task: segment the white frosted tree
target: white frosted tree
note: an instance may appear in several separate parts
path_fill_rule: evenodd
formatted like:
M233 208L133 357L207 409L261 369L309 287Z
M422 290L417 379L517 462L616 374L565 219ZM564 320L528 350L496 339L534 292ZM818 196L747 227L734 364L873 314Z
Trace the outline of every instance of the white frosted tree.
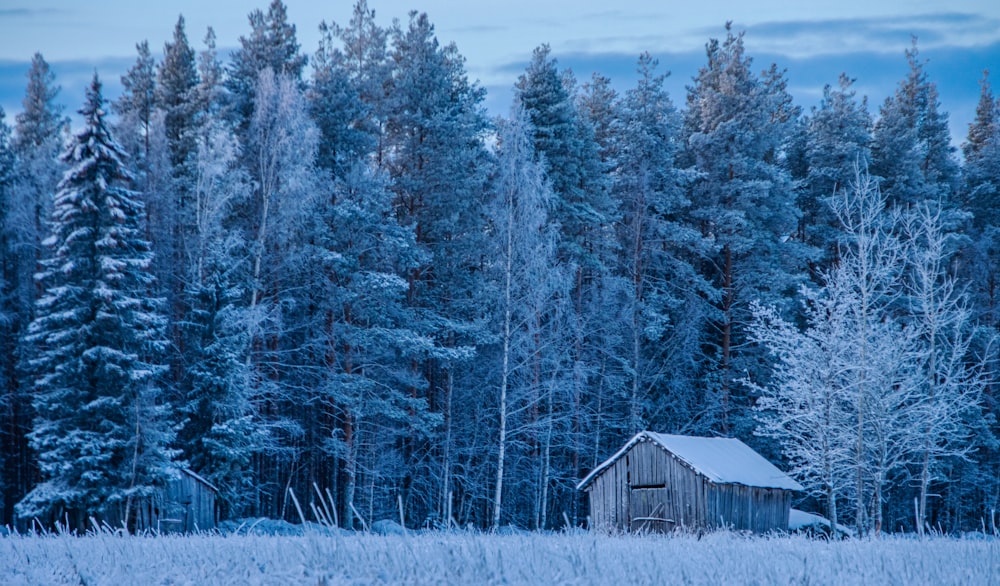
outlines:
M320 200L319 179L315 166L318 131L308 115L308 105L295 79L266 69L259 73L252 116L241 151L251 187L247 198L235 201L228 221L240 234L245 272L235 281L244 295L243 321L247 347L245 362L259 413L266 414L260 422L270 441L256 462L259 482L267 487L258 491L257 514L283 515L288 501L283 491L302 451L302 403L298 394L307 382L306 374L314 369L314 359L309 357L309 296L314 293L311 277L316 265L307 248L318 219L317 207Z
M886 201L872 178L857 170L852 184L832 199L833 213L842 226L837 264L821 273L821 289L803 292L806 299L806 328L800 332L769 308L756 307L753 340L766 346L776 360L771 384L759 388L758 433L777 439L805 485L825 500L831 518L836 518L839 498L854 497L854 517L859 531L883 530L883 505L889 490L900 488L895 482L910 471L917 482L916 523L921 533L927 516L930 483L948 481L942 463L965 456L973 448L970 440L979 419L984 370L971 351L975 333L966 295L949 271L955 237L944 229L946 212L923 203L905 214L886 211ZM853 486L844 472L853 470Z
M159 396L158 379L164 369L155 362L167 345L162 335L165 321L150 293L154 287L148 271L152 260L149 243L143 239L143 204L127 186L132 178L124 162L124 152L108 131L100 82L95 74L81 112L85 124L61 158L71 168L60 183L50 219L51 235L45 242L48 253L38 277L44 292L36 304L36 313L27 338L34 348L28 366L34 377L33 404L37 413L29 439L39 459L42 479L17 507L20 517L54 520L67 516L72 528L82 529L87 518L116 508L127 525L136 499L148 497L175 472L169 445L173 434Z
M918 450L916 430L926 407L921 394L920 348L916 328L905 326L908 316L900 313L907 259L905 245L893 231L898 218L885 213L885 200L871 177L857 169L853 181L830 201L843 233L838 263L823 273L819 292L806 292L806 327L801 333L772 310L757 306L753 337L767 348L776 360L772 383L759 388L758 420L762 423L759 433L776 438L805 485L825 499L831 518L838 518L837 505L841 496L854 498L854 519L860 533L871 528L881 531L883 502L893 474L910 464Z
M550 221L549 214L555 199L540 164L535 159L531 136L531 126L523 109L516 103L509 120L501 120L499 128L496 175L494 179L494 199L489 208L493 276L492 289L495 293L494 320L499 349L498 393L497 453L491 527L498 528L501 521L509 442L533 422L531 414L543 392L544 353L551 352L558 342L552 339L550 325L554 304L568 292L559 288L567 283L556 260L557 226Z
M751 340L764 345L774 359L771 384L756 389L759 394L756 408L759 424L757 434L776 439L791 466L790 473L802 482L809 494L822 500L833 527L839 523L838 505L852 484L851 473L854 453L852 426L855 415L849 396L844 390L850 386L850 363L846 362L850 323L846 318L845 304L853 302L853 297L836 298L841 291L831 289L818 292L805 289L807 329L802 331L783 319L771 308L754 305L754 324L751 331Z
M910 210L903 225L903 232L909 245L909 262L905 290L911 327L915 332L919 362L921 389L919 422L916 428L919 458L916 464L919 490L916 514L917 531L923 535L926 525L930 482L948 479L941 477L941 464L945 459L964 456L974 449L971 439L974 424L980 412L980 399L986 380L982 374L984 364L970 355L976 333L970 305L963 287L950 269L956 237L945 230L943 211L925 203Z
M851 321L847 360L851 367L848 391L850 395L855 419L853 468L855 472L855 522L860 533L870 527L866 514L866 499L871 498L871 522L877 532L881 530L883 493L890 472L901 466L912 453L909 432L915 422L913 405L918 398L911 329L904 329L892 308L900 298L906 251L893 233L884 198L875 180L858 168L850 185L831 200L843 233L840 262L832 272L833 278L828 285L843 288L854 298L845 308Z
M255 189L249 207L249 221L245 226L250 249L249 334L252 344L259 339L269 312L281 291L277 280L284 265L279 253L292 249L305 224L317 197L315 188L317 179L314 164L318 133L308 114L308 106L294 79L276 74L269 69L260 72L246 147L250 164L248 170Z

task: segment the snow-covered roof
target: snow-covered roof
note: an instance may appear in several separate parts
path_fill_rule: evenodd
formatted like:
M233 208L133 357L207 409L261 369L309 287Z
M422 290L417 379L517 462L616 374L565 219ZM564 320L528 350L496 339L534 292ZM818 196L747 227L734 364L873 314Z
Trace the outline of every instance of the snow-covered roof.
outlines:
M789 515L789 531L800 530L812 526L819 526L823 527L828 531L831 525L830 521L824 517L816 514L805 512L791 507ZM838 522L837 526L840 533L854 537L854 530Z
M801 491L803 487L741 441L734 438L716 438L673 435L644 431L635 436L610 458L590 472L578 485L578 489L583 490L601 473L640 441L652 441L675 456L695 471L715 484L737 484L754 487L783 489Z
M217 493L219 492L218 488L211 483L207 480L191 470L187 468L181 468L181 472L190 476L208 487Z

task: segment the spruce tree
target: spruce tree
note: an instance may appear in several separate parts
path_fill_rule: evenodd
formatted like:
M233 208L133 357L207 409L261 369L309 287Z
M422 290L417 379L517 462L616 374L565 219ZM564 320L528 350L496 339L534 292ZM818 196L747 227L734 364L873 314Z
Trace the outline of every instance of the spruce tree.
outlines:
M144 40L136 45L138 54L136 61L126 74L121 77L123 92L121 96L112 103L112 110L120 119L114 127L119 140L129 153L140 185L146 186L148 182L149 162L152 146L156 88L155 61L151 55L148 42Z
M21 518L68 519L72 529L82 529L88 516L114 514L128 521L136 500L148 496L174 474L173 453L167 448L172 436L157 383L163 369L155 361L166 345L163 336L164 319L150 293L152 288L150 244L143 238L143 204L127 186L132 177L125 165L123 148L115 142L108 128L100 82L95 73L81 111L85 125L68 146L61 160L71 167L59 185L50 219L51 235L44 241L48 252L38 277L44 292L36 304L36 313L27 338L33 351L26 365L34 378L33 400L36 416L29 439L40 463L42 479L17 507Z
M190 311L192 301L185 295L196 221L195 183L197 172L195 168L197 155L197 109L200 105L196 93L199 86L195 53L188 43L184 18L180 15L174 28L173 40L164 44L164 58L157 69L156 104L162 123L167 169L165 185L156 193L149 196L151 233L154 249L158 260L156 270L166 302L166 309L169 320L169 338L176 342L172 347L175 351L171 357L171 377L176 387L184 383L186 358L176 353L191 348L191 341L183 339L182 325Z

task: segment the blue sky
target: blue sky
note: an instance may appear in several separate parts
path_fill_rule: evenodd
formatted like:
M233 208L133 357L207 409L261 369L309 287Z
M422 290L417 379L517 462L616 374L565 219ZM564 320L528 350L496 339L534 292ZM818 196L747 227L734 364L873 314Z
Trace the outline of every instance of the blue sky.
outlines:
M467 60L468 73L488 89L487 107L494 113L507 112L512 86L538 44L548 42L555 57L585 82L594 70L609 76L620 91L633 84L636 58L641 51L649 51L671 75L666 84L676 105L683 104L686 86L704 61L704 45L709 38L724 36L724 22L731 20L735 29L744 31L747 50L759 70L773 62L788 70L789 88L798 103L807 108L817 103L824 84L834 84L841 70L856 78L859 94L867 95L873 113L906 74L905 52L915 34L931 80L938 84L943 108L950 113L953 137L960 143L974 114L983 69L994 71L994 85L1000 90L1000 3L994 0L906 1L814 0L792 4L786 0L746 1L633 2L616 8L604 0L368 0L381 24L388 26L394 17L405 21L411 8L427 12L442 43L454 41ZM96 68L112 97L120 91L119 78L135 60L135 44L145 38L159 54L179 14L185 15L189 40L198 49L207 26L215 28L221 55L226 55L248 31L247 14L255 8L266 9L269 0L158 0L150 3L133 0L0 0L0 101L10 121L19 109L32 53L40 51L50 63L63 89L61 100L72 113L82 100L84 86ZM286 0L290 21L297 26L300 44L307 54L316 50L320 20L347 23L354 0L328 2Z

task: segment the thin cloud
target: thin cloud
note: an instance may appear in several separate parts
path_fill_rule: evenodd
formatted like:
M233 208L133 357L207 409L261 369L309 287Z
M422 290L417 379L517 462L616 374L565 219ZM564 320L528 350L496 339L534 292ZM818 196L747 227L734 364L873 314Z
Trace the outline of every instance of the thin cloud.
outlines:
M772 21L750 24L734 23L733 30L746 32L746 45L751 52L775 54L794 59L806 59L826 55L871 54L897 54L900 47L909 47L911 37L917 37L921 49L985 47L1000 41L1000 19L979 14L955 12L943 12L917 15L811 20ZM694 50L703 53L706 40L724 36L724 22L716 26L695 28L667 36L660 34L643 34L589 35L584 38L568 39L553 45L554 50L576 53L636 53L646 50L663 55L674 54L687 54Z
M775 21L743 26L734 25L734 29L746 31L747 43L757 50L799 59L825 55L837 55L867 53L898 53L900 45L907 46L911 37L918 37L920 48L931 49L954 47L972 48L990 45L1000 41L1000 20L977 14L965 13L934 13L920 15L871 18L856 18L815 21Z
M52 8L43 8L39 9L31 8L0 8L0 18L31 18L39 16L55 14L61 12Z

